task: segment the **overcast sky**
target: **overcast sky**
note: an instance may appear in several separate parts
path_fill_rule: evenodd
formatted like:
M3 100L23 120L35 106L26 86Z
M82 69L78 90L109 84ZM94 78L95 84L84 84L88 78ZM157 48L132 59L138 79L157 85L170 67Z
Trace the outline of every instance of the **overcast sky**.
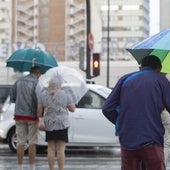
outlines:
M159 0L150 0L150 35L151 35L155 34L159 32Z

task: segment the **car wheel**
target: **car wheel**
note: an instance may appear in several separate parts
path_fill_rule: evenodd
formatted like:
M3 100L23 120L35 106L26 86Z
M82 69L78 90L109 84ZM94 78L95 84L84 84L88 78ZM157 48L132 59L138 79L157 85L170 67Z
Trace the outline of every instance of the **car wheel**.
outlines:
M8 144L10 149L14 152L16 152L17 142L16 133L15 132L15 128L14 128L10 130L8 137Z
M17 139L15 131L15 128L14 128L10 130L8 137L8 143L10 150L16 153L17 147ZM28 146L29 148L28 141L25 145L25 146L24 150L27 151L28 151Z

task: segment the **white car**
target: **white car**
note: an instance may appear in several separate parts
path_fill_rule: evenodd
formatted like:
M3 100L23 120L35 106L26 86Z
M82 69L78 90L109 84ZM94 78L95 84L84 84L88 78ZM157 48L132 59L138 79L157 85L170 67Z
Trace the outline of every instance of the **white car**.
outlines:
M115 129L114 125L107 120L102 113L101 109L104 102L107 97L112 90L103 86L92 84L87 84L89 90L79 102L76 108L75 112L69 114L70 120L69 137L69 141L68 146L84 146L82 147L91 146L119 146L118 138L115 135ZM15 152L16 150L16 141L15 126L15 122L13 119L14 110L15 104L9 102L9 97L10 85L0 85L0 100L1 104L0 123L0 138L3 143L8 143L11 150ZM47 143L45 141L45 133L42 131L40 131L39 136L39 142L38 146L47 146ZM29 147L26 145L26 149Z

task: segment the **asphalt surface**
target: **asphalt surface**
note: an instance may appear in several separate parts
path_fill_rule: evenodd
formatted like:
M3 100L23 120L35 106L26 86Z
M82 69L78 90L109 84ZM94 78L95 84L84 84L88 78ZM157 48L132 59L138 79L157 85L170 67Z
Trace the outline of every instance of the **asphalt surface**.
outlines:
M112 148L100 148L96 147L98 148L67 148L66 151L66 155L65 170L121 170L121 164L120 153L119 151ZM8 146L0 143L0 170L16 170L17 168L17 162L16 153L11 152ZM39 150L36 157L36 164L37 170L48 170L47 152L43 149L44 150ZM24 170L29 170L28 159L27 153L26 155L25 153L24 162ZM169 161L166 170L170 170L170 159ZM55 170L57 170L57 160L55 163Z
M116 170L120 170L120 159L119 155L115 155L118 153L112 148L67 148L66 151L66 155L65 170ZM17 168L17 162L16 153L11 152L8 147L8 145L5 145L1 144L0 147L0 170L16 170ZM47 155L46 151L40 151L39 150L36 158L36 164L37 170L48 170L48 166ZM28 158L27 153L24 158L24 170L28 170L29 167L28 162ZM57 160L55 164L55 169L57 170Z

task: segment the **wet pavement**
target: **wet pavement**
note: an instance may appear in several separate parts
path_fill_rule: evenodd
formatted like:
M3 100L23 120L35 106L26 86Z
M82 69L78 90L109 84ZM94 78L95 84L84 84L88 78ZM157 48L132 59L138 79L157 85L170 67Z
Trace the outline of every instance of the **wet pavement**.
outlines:
M120 166L119 159L115 160L112 159L108 160L100 158L79 158L75 157L77 158L72 157L74 158L66 158L65 169L66 170L107 170L120 170ZM17 169L16 160L13 160L17 158L13 158L9 157L10 158L0 160L0 169L3 170L15 170ZM48 167L47 158L37 158L37 165L36 163L37 170L48 170ZM29 165L27 164L28 160L29 159L25 159L23 167L24 167L24 170L29 170ZM55 168L57 170L57 163L56 161Z
M66 150L66 155L65 170L116 170L120 170L120 157L111 149L113 148L101 149L97 148L93 149L70 149L70 148ZM8 147L7 145L0 145L0 170L16 170L17 168L17 161L16 154L11 152ZM36 164L37 170L48 170L48 165L47 156L45 152L43 153L38 153L36 158L37 162ZM28 159L27 154L24 158L24 170L29 170ZM55 169L57 170L57 160L55 164Z
M120 154L118 150L115 151L113 148L99 148L87 149L83 148L79 149L72 148L68 148L66 151L66 155L65 170L121 170L121 165ZM16 153L11 152L7 145L1 145L0 143L0 170L17 170L17 162ZM48 170L47 152L38 152L36 159L37 160L36 165L37 170ZM28 159L28 158L27 154L24 158L24 170L29 170ZM169 160L168 165L166 170L170 170L170 162ZM57 160L55 163L55 170L57 170Z

